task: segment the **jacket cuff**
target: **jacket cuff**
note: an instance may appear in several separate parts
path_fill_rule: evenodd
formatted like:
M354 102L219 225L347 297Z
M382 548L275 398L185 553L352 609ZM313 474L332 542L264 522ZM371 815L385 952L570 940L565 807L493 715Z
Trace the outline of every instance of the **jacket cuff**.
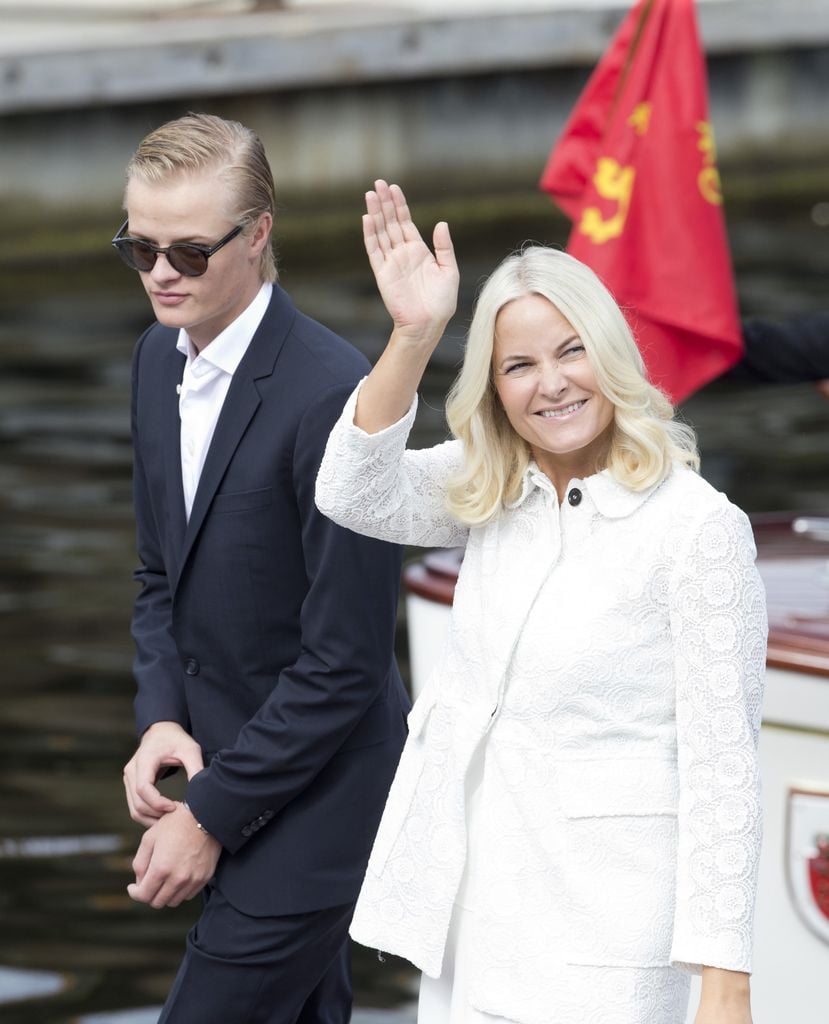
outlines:
M407 412L401 419L385 428L370 434L354 424L354 420L359 394L366 379L365 376L358 384L347 400L336 428L342 431L351 442L365 448L372 448L387 444L400 436L404 445L413 426L418 405L418 394L415 395Z
M209 767L192 777L187 786L185 800L198 823L230 853L236 853L255 835L275 817L274 811L268 808L261 808L250 812L250 817L239 824L239 808L238 804L231 808L221 807L221 799L211 792Z
M724 930L715 936L674 938L670 956L670 963L672 967L694 974L701 974L704 966L751 974L751 950L746 948L745 936L743 932L738 930Z

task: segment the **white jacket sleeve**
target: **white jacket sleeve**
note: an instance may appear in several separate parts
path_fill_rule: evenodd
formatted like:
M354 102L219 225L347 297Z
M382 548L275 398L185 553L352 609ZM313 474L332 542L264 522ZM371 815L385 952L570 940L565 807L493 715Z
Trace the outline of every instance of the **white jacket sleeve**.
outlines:
M460 441L450 441L424 450L407 450L405 445L415 417L417 397L404 418L376 434L367 434L353 423L360 384L348 400L340 418L332 430L317 478L316 501L319 510L336 523L364 535L395 543L436 547L462 546L466 543L468 528L449 514L445 501L446 482L461 467L462 447Z
M756 552L749 520L740 510L723 499L693 523L675 569L671 596L671 627L674 641L678 756L680 789L676 911L671 959L675 965L698 973L703 965L750 972L755 894L762 830L762 817L757 748L761 720L767 629L764 589L754 563Z

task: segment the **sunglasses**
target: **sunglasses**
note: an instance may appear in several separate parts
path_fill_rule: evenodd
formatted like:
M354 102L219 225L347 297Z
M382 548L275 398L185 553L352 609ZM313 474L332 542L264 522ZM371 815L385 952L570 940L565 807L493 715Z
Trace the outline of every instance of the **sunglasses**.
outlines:
M163 254L172 268L179 273L188 277L199 277L207 271L209 258L239 234L243 229L242 225L235 227L212 247L194 243L176 242L165 248L159 247L145 240L120 235L128 226L127 219L119 229L111 244L115 247L125 264L136 271L147 272L152 270L159 254Z

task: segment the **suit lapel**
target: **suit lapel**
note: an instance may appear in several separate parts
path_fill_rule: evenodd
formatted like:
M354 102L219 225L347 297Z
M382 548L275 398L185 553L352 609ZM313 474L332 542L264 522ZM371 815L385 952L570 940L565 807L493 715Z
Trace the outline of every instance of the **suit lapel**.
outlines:
M222 408L200 477L189 521L184 534L180 565L183 569L203 524L211 503L237 448L261 402L261 396L255 381L271 375L285 339L297 313L287 296L275 284L271 302L233 378ZM179 454L178 480L181 491L181 471Z
M176 386L181 380L186 358L173 347L170 359L171 367L164 375L162 403L164 450L164 470L167 505L168 523L171 541L170 550L178 556L184 538L186 523L182 478L180 442L179 396Z

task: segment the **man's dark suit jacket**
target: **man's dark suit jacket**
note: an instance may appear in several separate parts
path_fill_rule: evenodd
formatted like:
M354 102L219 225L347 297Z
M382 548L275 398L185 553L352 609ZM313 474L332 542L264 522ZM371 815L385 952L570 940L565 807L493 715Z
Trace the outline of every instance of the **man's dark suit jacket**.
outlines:
M351 390L368 369L362 354L299 311L276 285L271 303L232 381L208 452L188 524L182 492L177 384L181 381L185 357L176 350L177 331L155 324L138 340L133 367L134 486L141 588L133 614L138 733L162 719L180 723L202 747L206 768L189 782L185 796L196 818L224 847L215 882L237 909L255 916L293 914L354 901L404 739L408 701L394 662L393 645L401 549L350 533L324 519L314 505L315 479L327 437Z

